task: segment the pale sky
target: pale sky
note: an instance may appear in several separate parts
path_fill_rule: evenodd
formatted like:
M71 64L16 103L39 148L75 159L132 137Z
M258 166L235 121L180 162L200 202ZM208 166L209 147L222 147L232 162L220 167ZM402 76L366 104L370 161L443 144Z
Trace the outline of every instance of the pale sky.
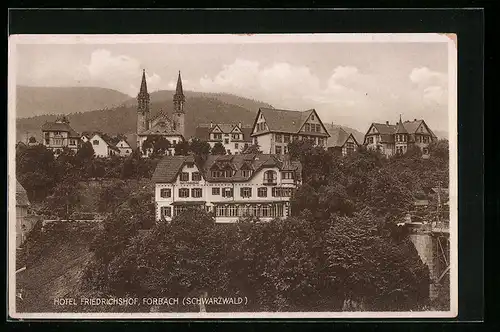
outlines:
M190 91L224 92L267 102L277 108L300 110L315 108L324 121L349 126L364 132L371 122L395 122L402 115L403 120L424 119L432 129L448 131L448 45L444 43L394 43L357 43L335 42L313 43L301 43L201 44L114 44L110 43L90 44L59 44L17 45L17 84L32 86L91 86L111 88L133 96L137 95L143 68L146 69L149 91L174 88L177 72L181 71L186 96Z

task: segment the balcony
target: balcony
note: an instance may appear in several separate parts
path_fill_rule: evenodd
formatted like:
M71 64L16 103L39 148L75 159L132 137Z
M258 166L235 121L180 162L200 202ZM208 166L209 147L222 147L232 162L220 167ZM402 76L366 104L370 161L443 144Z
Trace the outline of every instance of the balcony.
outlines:
M263 185L277 185L277 178L272 178L268 179L264 179L263 181Z

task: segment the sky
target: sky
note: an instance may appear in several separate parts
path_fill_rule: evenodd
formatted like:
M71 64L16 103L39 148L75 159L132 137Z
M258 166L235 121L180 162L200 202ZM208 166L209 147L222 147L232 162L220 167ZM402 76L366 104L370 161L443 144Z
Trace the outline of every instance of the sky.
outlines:
M114 43L110 42L61 44L45 43L16 45L16 84L31 86L91 86L111 88L136 97L139 88L142 69L146 70L149 91L174 89L178 71L181 71L185 95L190 91L225 92L266 102L277 108L297 110L316 109L323 121L349 126L362 132L366 131L372 122L396 122L401 114L402 120L424 119L431 129L448 131L448 43L424 42L308 42L306 37L302 42L260 43L207 43L171 44L167 42L159 43Z

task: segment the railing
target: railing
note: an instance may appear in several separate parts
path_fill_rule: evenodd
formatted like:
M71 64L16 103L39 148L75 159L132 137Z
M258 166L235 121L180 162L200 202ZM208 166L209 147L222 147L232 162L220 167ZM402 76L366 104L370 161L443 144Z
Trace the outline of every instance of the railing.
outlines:
M264 185L275 185L277 184L277 180L276 178L273 178L269 179L264 179L263 182Z

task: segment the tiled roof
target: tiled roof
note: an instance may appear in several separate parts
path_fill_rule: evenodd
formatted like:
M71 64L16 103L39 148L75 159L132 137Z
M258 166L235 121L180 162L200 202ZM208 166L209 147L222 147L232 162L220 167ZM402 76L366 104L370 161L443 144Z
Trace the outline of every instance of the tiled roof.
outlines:
M398 124L396 126L395 134L408 134L408 132L403 124L404 123L398 122Z
M386 124L378 123L373 123L373 126L377 129L378 133L382 135L385 134L389 134L391 135L395 133L396 127L395 125Z
M278 109L260 108L260 110L265 119L270 131L297 133L301 129L302 125L307 118L311 114L312 110L304 111L305 112L298 111Z
M413 121L405 121L403 124L408 133L412 134L416 133L417 130L423 122L426 125L424 121L425 120L415 120ZM431 136L436 137L436 136L428 126L427 127L427 128L429 131L431 135Z
M331 127L328 131L330 135L330 136L327 141L327 148L334 147L341 147L343 146L350 135L343 128L339 127Z
M178 173L186 162L194 162L194 158L191 156L166 156L160 160L157 165L152 177L152 182L156 183L160 182L164 182L169 183L174 181Z
M80 135L75 131L73 129L68 123L60 122L45 122L42 126L41 130L44 131L54 131L67 132L69 133L68 137L80 137Z
M16 178L16 206L29 206L30 204L29 200L28 199L27 193L23 186L19 183L19 182Z
M209 155L202 165L197 165L202 173L206 181L213 182L241 182L250 180L253 175L244 177L241 168L244 164L250 164L255 171L253 174L263 167L277 167L283 170L295 170L299 177L302 169L299 162L284 162L281 156L265 154L254 154L250 155ZM170 183L174 181L185 162L195 162L193 156L165 156L158 164L152 178L152 182ZM223 169L227 162L232 169L236 170L236 174L229 178L216 178L212 177L210 170L217 167L220 164Z

